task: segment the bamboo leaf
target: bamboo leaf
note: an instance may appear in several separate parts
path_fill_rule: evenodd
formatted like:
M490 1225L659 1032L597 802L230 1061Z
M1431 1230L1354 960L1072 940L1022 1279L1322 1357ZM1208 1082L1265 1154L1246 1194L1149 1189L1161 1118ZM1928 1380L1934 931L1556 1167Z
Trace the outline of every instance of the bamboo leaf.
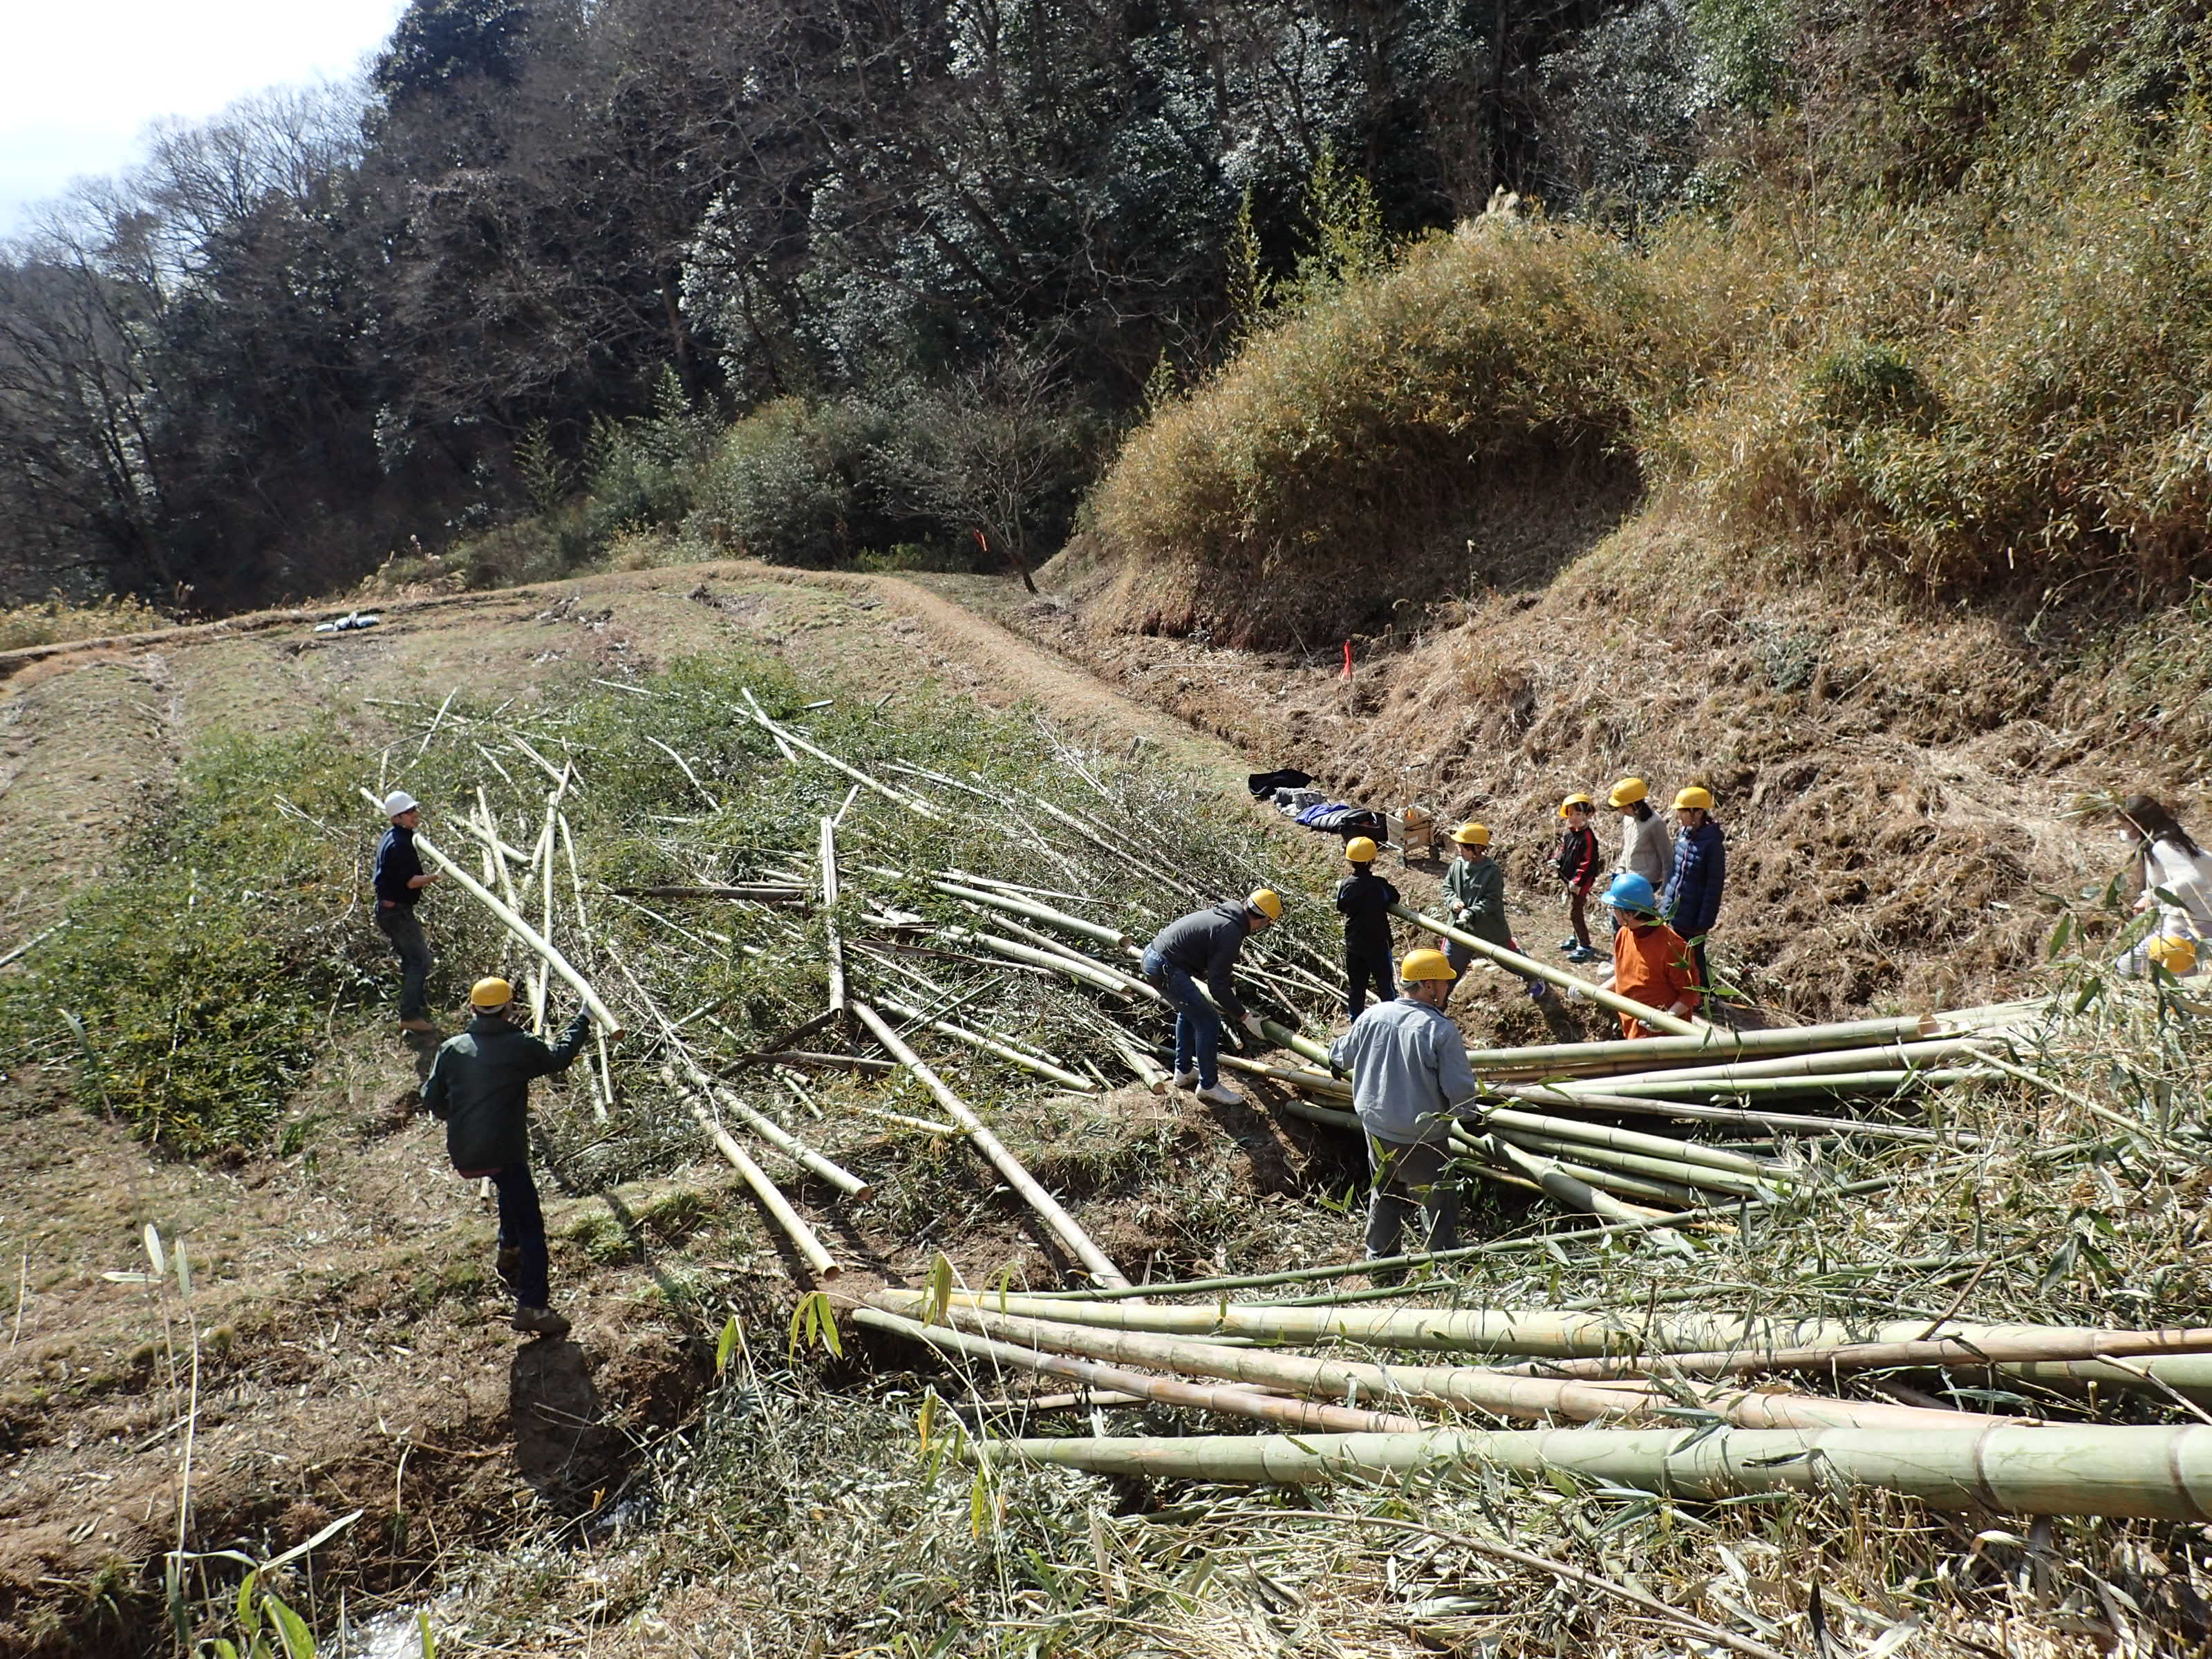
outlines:
M258 1633L261 1627L261 1619L254 1597L259 1575L257 1570L248 1571L240 1583L237 1600L237 1617L241 1631L250 1638Z
M264 1596L264 1605L283 1644L285 1659L316 1659L318 1649L313 1634L303 1618L280 1598L272 1594Z
M934 1389L926 1389L918 1415L917 1423L921 1448L926 1453L931 1449L939 1398Z
M717 1339L714 1358L714 1367L717 1376L726 1371L736 1351L739 1336L738 1319L733 1314L726 1322Z
M145 1250L156 1277L165 1274L167 1270L167 1264L161 1236L155 1224L150 1222L145 1225L143 1235Z
M416 1616L421 1659L436 1659L436 1644L434 1636L426 1611L418 1608Z
M954 1283L953 1267L944 1253L939 1252L932 1261L921 1315L921 1323L931 1324L944 1322Z

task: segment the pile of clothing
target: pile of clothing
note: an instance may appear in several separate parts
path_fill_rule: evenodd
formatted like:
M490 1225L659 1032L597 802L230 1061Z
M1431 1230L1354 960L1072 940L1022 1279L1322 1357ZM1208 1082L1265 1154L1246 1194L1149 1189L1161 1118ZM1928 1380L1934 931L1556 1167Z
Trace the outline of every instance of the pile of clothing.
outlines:
M1324 792L1311 787L1314 781L1310 775L1290 768L1248 775L1248 788L1256 799L1267 800L1303 826L1348 840L1363 835L1382 843L1389 838L1388 822L1383 813L1328 798Z

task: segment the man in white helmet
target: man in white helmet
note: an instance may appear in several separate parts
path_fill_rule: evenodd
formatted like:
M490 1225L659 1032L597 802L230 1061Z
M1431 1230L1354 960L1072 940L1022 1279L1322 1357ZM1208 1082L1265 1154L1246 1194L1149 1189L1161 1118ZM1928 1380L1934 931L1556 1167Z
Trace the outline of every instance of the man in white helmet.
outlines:
M383 810L392 823L376 850L373 877L375 923L389 941L403 970L399 1008L401 1028L413 1033L432 1033L437 1029L428 1018L425 984L434 961L415 913L421 890L437 878L435 872L425 872L413 843L420 816L419 803L404 790L395 790L384 799Z

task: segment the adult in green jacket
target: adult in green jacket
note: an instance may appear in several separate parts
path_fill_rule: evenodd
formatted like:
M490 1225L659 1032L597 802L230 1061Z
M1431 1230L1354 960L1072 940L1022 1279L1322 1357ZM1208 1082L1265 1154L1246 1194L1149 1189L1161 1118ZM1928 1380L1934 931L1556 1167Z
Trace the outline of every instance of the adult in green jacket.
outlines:
M1480 823L1468 821L1449 835L1457 852L1443 878L1449 922L1461 930L1503 948L1519 951L1505 910L1503 868L1489 855L1492 832ZM1444 953L1455 975L1462 974L1475 957L1474 950L1455 940L1446 940ZM1530 998L1541 1001L1549 992L1545 981L1529 976L1524 980Z
M498 1272L515 1291L514 1330L556 1337L567 1334L570 1322L550 1308L549 1255L541 1206L528 1164L527 1099L530 1079L565 1071L580 1052L590 1028L589 1012L580 1011L552 1045L518 1028L512 1021L513 990L504 978L477 981L470 995L474 1017L465 1030L441 1045L420 1091L424 1106L447 1126L447 1152L455 1170L463 1176L490 1178L498 1194Z

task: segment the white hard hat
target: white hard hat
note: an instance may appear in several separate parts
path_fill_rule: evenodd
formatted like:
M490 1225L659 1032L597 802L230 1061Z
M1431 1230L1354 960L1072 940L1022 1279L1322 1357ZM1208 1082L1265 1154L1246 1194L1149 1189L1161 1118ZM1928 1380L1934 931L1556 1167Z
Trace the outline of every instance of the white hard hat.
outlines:
M383 803L383 812L389 817L394 817L417 808L419 804L414 797L404 790L395 790L386 796Z

